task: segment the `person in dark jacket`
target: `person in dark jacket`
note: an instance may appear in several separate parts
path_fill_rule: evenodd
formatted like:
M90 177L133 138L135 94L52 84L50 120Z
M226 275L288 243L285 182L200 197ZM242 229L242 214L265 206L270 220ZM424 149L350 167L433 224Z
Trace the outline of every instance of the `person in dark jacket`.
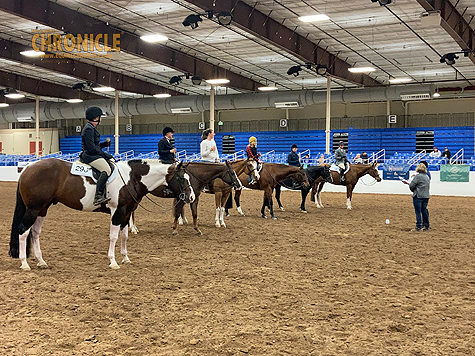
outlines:
M298 154L296 153L298 149L298 146L295 144L294 143L291 147L291 151L288 155L287 161L288 165L292 166L296 166L299 167L300 165L300 159Z
M158 150L159 158L163 163L168 164L173 164L176 160L175 156L176 150L172 145L170 141L173 137L173 133L174 133L173 129L169 127L165 127L163 130L163 138L159 140L158 145Z
M447 162L448 161L449 161L451 157L451 153L447 147L445 147L445 148L441 155L441 158L445 158Z
M345 182L345 175L344 173L346 169L346 164L349 163L344 147L345 143L341 140L339 143L339 148L335 150L334 156L335 160L335 165L337 165L340 169L340 176L341 182Z
M96 191L93 205L99 205L107 203L110 199L106 195L106 182L112 171L110 166L107 161L113 159L112 155L101 150L105 147L110 147L110 140L100 143L100 135L96 128L100 124L103 113L99 107L89 107L86 111L86 118L88 122L83 129L81 134L82 144L82 151L80 155L80 160L84 163L88 164L94 168L101 172L96 184Z
M427 173L427 168L423 163L419 163L416 168L417 173L413 179L409 182L403 181L405 184L409 184L409 188L413 193L413 204L415 212L416 218L416 228L410 231L417 232L423 230L430 230L429 217L429 213L427 207L429 201L430 195L430 180L426 173Z

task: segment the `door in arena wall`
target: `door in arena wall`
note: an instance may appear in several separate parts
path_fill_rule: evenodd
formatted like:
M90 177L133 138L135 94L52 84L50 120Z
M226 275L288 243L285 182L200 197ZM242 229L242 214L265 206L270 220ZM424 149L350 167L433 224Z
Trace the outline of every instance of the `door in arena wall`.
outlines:
M36 152L36 141L30 141L29 144L29 149L30 155L34 155ZM43 154L42 153L42 141L39 141L39 155Z

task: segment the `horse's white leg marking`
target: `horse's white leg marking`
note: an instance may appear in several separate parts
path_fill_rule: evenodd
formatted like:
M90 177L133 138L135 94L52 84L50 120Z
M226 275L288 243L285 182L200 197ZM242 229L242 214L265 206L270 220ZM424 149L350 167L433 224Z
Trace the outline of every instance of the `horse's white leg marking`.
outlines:
M347 198L347 209L351 209L350 210L352 209L351 203L351 199L349 198Z
M179 225L183 225L184 221L183 217L180 215L178 218L178 223Z
M318 191L318 187L317 190L317 192L315 196L315 201L318 209L319 208L323 208L323 204L321 202L321 193L322 192Z
M225 209L226 208L222 207L220 209L220 222L222 227L226 227L226 225L224 221L224 217Z
M113 269L118 269L120 268L115 259L115 245L119 235L120 225L116 226L111 223L110 230L110 244L108 254L109 260L110 258L110 263L109 267Z
M44 222L45 217L42 217L38 216L35 222L31 228L32 236L32 243L33 247L34 255L37 261L38 261L37 266L41 268L46 268L48 267L46 263L43 259L42 257L42 253L40 247L39 237L41 232L42 223Z
M220 210L222 210L218 207L217 209L216 207L216 212L215 223L216 227L220 227Z
M136 225L135 224L134 215L132 214L129 220L129 227L131 231L133 234L137 234L139 231Z
M131 263L129 258L128 257L127 249L128 229L126 226L124 229L120 230L121 242L121 253L123 256L122 264L127 264Z
M30 228L21 235L19 237L19 256L21 263L20 269L25 270L30 270L30 268L27 262L26 253L27 238L29 234L31 228Z
M237 207L237 209L238 213L242 216L246 216L245 215L242 210L241 206Z

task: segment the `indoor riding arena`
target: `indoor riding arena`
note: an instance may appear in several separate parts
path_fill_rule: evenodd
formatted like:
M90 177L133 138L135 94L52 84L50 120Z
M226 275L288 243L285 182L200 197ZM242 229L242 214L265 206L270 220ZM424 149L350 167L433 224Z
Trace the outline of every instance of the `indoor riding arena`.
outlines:
M416 356L475 355L475 230L475 4L470 0L309 0L305 1L193 0L130 1L126 0L0 1L0 213L0 356L75 355L167 356L236 355L353 356L386 355Z

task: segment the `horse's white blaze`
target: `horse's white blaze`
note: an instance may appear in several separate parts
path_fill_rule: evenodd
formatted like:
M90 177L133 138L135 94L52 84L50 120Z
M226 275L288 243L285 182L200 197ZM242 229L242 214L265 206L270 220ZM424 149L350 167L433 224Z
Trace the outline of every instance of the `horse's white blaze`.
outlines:
M196 197L193 189L190 182L190 178L188 174L186 173L184 173L184 178L186 179L186 183L190 190L191 190L190 195L190 203L192 203L195 199Z
M215 223L216 227L220 227L221 226L220 223L220 210L221 210L220 208L216 208L216 212Z
M38 261L37 266L42 267L47 267L47 265L45 261L44 261L42 257L42 253L40 247L39 238L41 231L41 227L44 221L45 217L42 217L38 216L35 222L31 228L32 236L32 243L33 247L34 255L37 261Z
M110 244L108 254L109 260L110 258L110 263L109 267L113 269L118 269L120 268L117 263L115 259L115 245L119 235L120 225L116 226L111 223L110 230Z
M21 269L26 270L30 270L30 268L27 262L26 253L27 238L29 234L30 230L31 229L26 230L23 234L19 236L19 258L21 262L20 270Z

